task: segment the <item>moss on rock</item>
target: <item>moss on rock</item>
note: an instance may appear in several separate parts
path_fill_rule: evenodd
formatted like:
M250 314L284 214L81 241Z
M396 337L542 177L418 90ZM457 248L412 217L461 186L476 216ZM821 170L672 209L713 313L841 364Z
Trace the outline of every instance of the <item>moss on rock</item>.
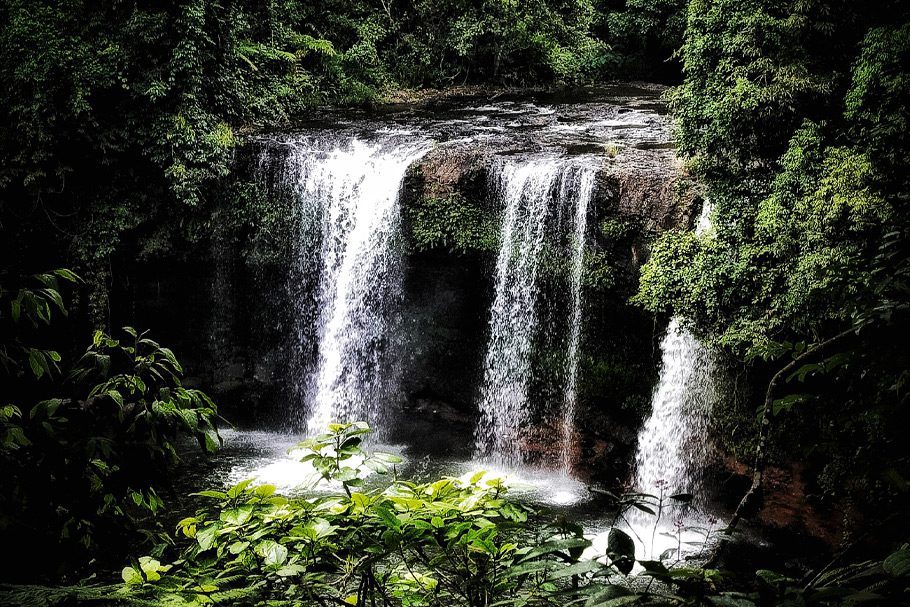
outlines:
M434 249L444 249L452 252L465 253L469 251L493 251L498 246L499 230L499 218L468 200L463 194L456 192L441 197L429 196L418 198L405 207L405 213L408 237L414 250L423 251Z

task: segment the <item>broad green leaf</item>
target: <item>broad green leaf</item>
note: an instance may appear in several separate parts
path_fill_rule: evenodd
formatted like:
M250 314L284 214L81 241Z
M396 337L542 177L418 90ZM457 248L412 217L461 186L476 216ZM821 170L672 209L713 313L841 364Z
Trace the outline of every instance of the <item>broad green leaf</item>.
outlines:
M255 508L253 505L244 505L222 511L219 518L226 523L239 526L244 524L249 521Z
M896 578L910 575L910 546L904 545L902 548L895 552L885 559L882 565L885 572L890 576Z
M246 489L253 481L253 479L247 479L238 483L228 490L227 495L228 498L236 498L243 493Z
M600 571L604 569L603 565L594 560L588 560L570 565L557 570L549 576L551 580L559 579L578 575L582 575L596 571Z
M633 539L623 531L617 528L612 528L608 535L608 542L607 551L613 565L621 572L628 575L633 569L635 562L635 544Z
M220 491L208 490L192 493L191 495L207 497L222 500L224 500L228 497L226 493Z
M545 555L565 551L571 551L577 549L583 549L588 547L592 544L589 540L582 538L567 538L546 542L536 547L527 553L521 560L526 561Z
M255 552L262 557L266 566L274 566L281 565L287 560L288 552L286 547L272 540L264 540L255 546Z
M215 539L220 528L219 525L211 524L201 529L198 529L195 537L200 547L200 551L205 551L210 549L214 545Z
M625 587L613 584L607 584L590 597L585 604L586 607L596 607L604 605L607 602L617 598L632 596L630 591Z
M238 554L244 551L250 546L250 542L246 541L237 541L230 545L228 549L231 554Z
M290 577L302 574L306 572L306 568L301 565L295 564L290 565L286 565L277 570L276 574L281 577Z
M134 586L142 585L145 581L143 578L141 573L131 566L123 568L121 575L122 579L127 585Z
M601 601L591 602L586 603L586 607L621 607L627 605L632 605L638 603L642 597L639 595L628 595L613 598Z

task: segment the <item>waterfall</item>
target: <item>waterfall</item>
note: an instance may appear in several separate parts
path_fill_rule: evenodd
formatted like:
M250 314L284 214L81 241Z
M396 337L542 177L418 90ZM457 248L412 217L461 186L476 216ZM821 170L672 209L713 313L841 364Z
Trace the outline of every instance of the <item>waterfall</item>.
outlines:
M636 460L636 486L645 493L656 492L661 489L670 494L695 490L692 474L704 460L706 422L711 390L711 361L709 351L682 326L678 318L672 318L661 344L662 357L659 380L652 399L652 412L639 433ZM695 233L702 235L711 229L710 217L711 207L706 200L695 226Z
M392 304L401 297L401 272L400 247L394 246L400 235L399 194L407 168L429 150L429 140L392 138L369 142L356 138L327 140L312 138L294 140L290 159L295 169L300 230L298 242L298 277L310 283L296 292L301 324L297 335L305 351L308 338L315 342L314 365L301 365L302 378L297 379L298 393L308 404L307 430L311 434L323 431L330 421L366 420L375 426L381 423L382 402L392 389L386 355L392 330L388 323Z
M484 375L480 401L481 418L476 432L475 443L478 453L500 464L513 465L521 462L518 431L528 423L527 390L531 376L530 355L536 320L537 277L550 200L558 175L558 163L554 160L548 159L519 164L510 162L498 167L496 185L505 207L495 279L495 296L491 312L489 341L484 363Z
M505 206L495 277L495 295L490 314L488 344L484 362L484 375L479 406L481 417L475 433L475 449L478 455L496 464L514 468L524 462L521 445L522 433L530 423L531 405L528 401L528 390L532 375L532 351L538 327L539 272L549 241L547 228L553 206L560 211L567 201L575 201L570 272L571 314L566 367L566 383L562 418L559 431L565 463L570 459L574 420L577 365L581 328L581 280L587 207L593 191L594 171L561 158L546 158L521 161L507 161L497 166L493 187Z
M692 479L694 468L704 460L707 396L710 389L709 356L704 346L681 326L677 318L673 318L661 343L662 360L659 381L652 399L652 412L639 433L636 460L636 486L645 493L657 493L662 487L666 495L694 490Z
M560 425L561 464L564 471L569 475L576 447L575 432L574 428L577 402L577 389L578 357L581 334L582 314L582 276L584 264L585 237L587 225L588 206L594 192L595 172L592 168L584 168L580 172L574 194L575 198L575 208L571 246L571 274L570 278L571 310L569 340L566 361L566 385L564 391L563 413Z
M675 533L686 533L672 526L686 515L675 512L677 504L665 498L678 493L694 493L698 491L699 474L706 457L707 416L713 390L711 353L687 330L681 326L680 319L673 317L661 342L661 364L658 384L652 398L652 412L639 432L634 485L639 491L664 497L662 518L658 520L637 511L631 513L629 523L641 541L646 557L656 557L663 549L676 547L676 540L671 537ZM696 234L703 234L710 229L710 206L706 200L696 224ZM692 516L685 516L690 525Z

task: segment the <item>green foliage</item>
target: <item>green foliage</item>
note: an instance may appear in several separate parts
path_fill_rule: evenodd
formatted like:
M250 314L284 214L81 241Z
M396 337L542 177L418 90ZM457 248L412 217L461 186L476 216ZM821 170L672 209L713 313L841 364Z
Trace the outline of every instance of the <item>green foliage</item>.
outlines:
M368 470L381 474L388 474L388 465L402 462L397 456L375 452L366 457L360 446L364 436L370 432L369 426L364 421L347 424L329 424L328 433L307 439L296 446L310 453L299 460L304 463L309 462L321 475L325 481L340 481L346 494L351 497L351 488L362 486L363 477Z
M59 269L52 272L39 274L30 277L30 281L34 286L24 285L16 290L15 296L0 283L0 304L9 309L0 311L0 322L7 324L6 339L0 343L0 368L5 373L12 376L23 376L26 362L37 380L45 376L49 378L60 371L58 364L62 358L57 350L36 347L28 342L19 327L27 324L32 329L50 325L53 313L67 314L60 291L59 280L63 280L70 283L77 283L80 279L70 271L65 269Z
M610 44L615 69L624 77L638 79L645 77L675 80L678 76L678 65L670 60L682 43L686 22L686 0L601 0L595 3L597 7L594 30L598 37Z
M894 154L902 136L895 134L907 115L907 94L895 88L907 75L895 72L897 59L907 52L906 30L872 29L855 66L852 51L836 35L859 39L864 27L847 11L810 19L806 15L814 2L789 9L779 2L691 4L684 56L687 82L673 93L673 107L680 121L679 142L698 174L706 180L714 211L715 232L704 236L670 234L659 241L643 273L638 301L653 310L676 311L718 342L742 353L767 346L787 334L811 338L828 333L831 326L842 325L880 302L876 266L881 240L904 222L898 209L906 195L888 185L903 174L884 162L883 154ZM880 103L868 98L874 89L882 95ZM860 109L863 100L877 109ZM896 46L884 50L885 40ZM880 88L872 80L884 78Z
M910 547L904 545L883 560L828 567L801 580L760 569L753 583L743 582L725 572L686 565L671 548L657 560L636 561L634 540L617 527L609 532L605 554L593 555L580 527L564 521L549 526L535 511L507 500L503 482L480 472L421 484L393 478L386 486L356 492L367 468L385 474L390 457L364 452L358 444L370 429L362 423L332 425L329 432L302 444L303 460L314 463L328 487L341 487L343 493L320 491L312 497L286 498L269 485L253 486L249 479L225 490L200 491L200 509L176 523L176 559L147 555L132 559L120 572L121 587L86 584L68 587L0 586L0 605L56 605L101 602L128 605L207 605L212 604L441 606L544 605L616 606L621 605L849 605L861 600L868 605L905 604L910 575ZM668 504L689 504L692 495L602 494L613 500L618 521L630 507L660 518Z
M110 546L125 529L138 534L144 529L155 531L154 519L164 504L151 483L179 461L177 446L183 436L195 437L204 451L211 452L219 447L215 406L203 392L184 388L179 381L183 371L173 352L131 328L125 328L122 341L97 330L85 354L69 364L57 350L31 345L47 338L34 330L52 324L52 310L66 312L57 279L78 283L78 277L64 269L31 278L38 286L22 286L13 292L0 288L3 369L4 404L0 411L0 457L6 489L0 497L0 528L9 540L29 544L28 552L40 553L50 545L58 547L48 564L62 563L89 550Z
M497 247L499 232L498 221L494 214L467 200L461 195L456 193L444 198L422 198L407 206L406 213L409 235L415 249L419 251L439 248L461 253L472 251L492 251Z
M99 5L79 0L56 2L14 0L0 7L0 77L4 98L0 131L0 189L5 202L0 213L6 236L2 248L7 263L30 267L30 253L58 261L71 254L92 287L93 317L102 326L110 258L124 247L123 235L153 256L171 252L173 245L200 238L197 223L204 219L213 183L227 175L244 128L279 122L320 100L317 83L337 79L325 69L333 60L329 42L293 31L275 13L297 3L187 1L159 5L133 1Z
M43 267L63 262L78 268L90 285L89 302L94 325L106 327L111 260L121 254L150 258L187 254L210 234L213 207L224 199L217 186L229 173L237 149L250 131L290 124L316 105L370 104L392 89L472 83L534 86L596 82L615 75L619 59L611 48L616 38L624 54L639 56L652 67L664 61L651 47L675 47L676 29L664 25L679 22L682 8L669 1L652 8L640 3L608 7L612 25L603 27L600 2L592 0L515 0L400 1L190 0L168 3L10 0L0 7L0 154L0 221L8 237L0 242L4 264ZM466 247L476 241L489 242L486 227L477 224L474 231L442 246ZM455 233L445 231L420 242L433 247ZM647 34L632 35L638 24L647 25ZM44 261L32 263L37 250Z
M879 178L903 180L900 186L906 188L908 176L903 168L906 158L901 152L910 148L906 93L910 86L910 75L906 69L907 62L910 57L910 26L905 23L874 28L869 30L862 42L860 55L853 67L851 85L845 97L845 117L850 123L850 136L867 147L873 155L873 162L882 164L883 168L879 173Z
M578 527L564 522L554 526L543 525L534 511L506 500L503 483L482 473L419 484L395 479L387 487L356 492L348 481L364 479L351 473L373 466L382 474L389 459L362 451L358 442L369 430L365 424L332 424L329 433L302 444L305 461L313 462L328 483L341 483L344 494L290 499L277 494L274 486L242 482L225 491L204 491L198 495L207 502L194 515L178 522L177 533L182 536L180 557L168 564L147 555L122 569L123 589L109 596L128 603L179 604L332 604L404 606L433 605L531 605L732 604L748 607L761 603L837 605L860 598L882 606L903 593L910 581L906 545L881 562L870 562L822 571L807 584L769 571L758 571L758 590L732 586L733 577L718 570L682 566L672 549L654 561L638 561L642 578L629 575L636 563L634 540L618 528L610 530L605 555L583 556L590 545ZM660 516L668 503L689 504L692 495L652 496L637 494L618 496L605 493L615 500L619 517L629 507Z
M862 132L872 134L871 118L900 125L907 115L906 94L895 87L905 77L894 73L906 37L873 29L857 65L845 40L861 38L864 25L847 10L808 14L817 3L788 4L770 1L746 3L721 2L691 3L684 55L686 82L672 94L672 104L679 123L679 147L705 182L714 208L715 233L700 237L670 234L657 243L651 261L643 272L638 301L655 310L676 310L718 341L743 353L789 332L805 336L823 335L835 322L848 322L859 308L875 305L874 267L880 241L901 222L895 206L903 196L884 185L897 176L877 159L900 142L892 139L862 140L851 123L863 114ZM859 100L870 93L874 75L888 80L879 91L890 113L859 110ZM895 125L883 126L881 132L896 133ZM884 39L898 46L884 51ZM876 62L893 62L890 70ZM888 2L876 4L883 12Z
M582 284L584 288L599 291L605 291L616 285L616 278L617 270L615 266L610 264L614 257L603 251L593 250L589 247L584 250L582 266Z
M601 577L608 569L597 562L581 564L578 559L590 542L572 532L549 530L546 542L523 545L520 538L533 536L524 526L531 511L505 500L503 483L480 472L461 479L445 478L426 484L395 480L386 488L360 491L367 469L383 474L396 460L389 455L364 453L358 445L369 429L364 423L331 425L329 433L301 443L302 461L312 463L327 482L340 484L344 494L292 500L275 494L274 486L252 486L247 480L226 491L207 491L200 494L210 503L178 524L178 532L190 541L170 566L149 558L123 570L128 595L189 604L214 602L245 603L268 600L292 602L413 605L489 605L503 597L522 604L559 604L563 598L586 595L584 588L572 588L571 579Z
M713 229L702 236L672 231L654 244L635 301L651 310L681 315L697 333L755 365L794 357L831 337L841 335L830 351L821 352L784 380L803 383L794 395L774 394L773 410L794 416L780 438L782 444L810 435L819 439L807 446L826 495L854 499L858 510L896 507L900 485L880 480L884 468L905 479L910 472L910 461L901 453L899 433L890 430L904 425L906 397L898 389L909 363L900 336L908 330L906 312L908 253L907 121L910 114L907 61L910 56L910 15L901 4L882 0L862 5L814 0L808 2L697 0L689 3L688 24L682 51L685 80L669 99L678 121L678 144L695 175L702 180L713 208ZM845 465L859 444L872 444L859 461Z

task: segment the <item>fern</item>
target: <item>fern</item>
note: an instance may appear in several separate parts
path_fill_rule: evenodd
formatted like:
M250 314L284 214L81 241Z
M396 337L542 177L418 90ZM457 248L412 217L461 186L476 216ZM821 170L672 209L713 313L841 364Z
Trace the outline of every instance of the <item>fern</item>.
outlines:
M297 63L298 57L296 54L280 49L256 43L242 43L237 48L237 52L239 56L255 70L259 70L252 58L255 57L262 59L274 61L281 61L289 63Z
M235 602L260 596L260 591L264 584L260 583L251 586L233 589L216 592L209 595L214 604L222 604Z
M301 34L294 34L291 40L292 45L296 47L299 56L318 55L327 58L336 56L337 52L331 42L327 40L315 38L309 35Z

